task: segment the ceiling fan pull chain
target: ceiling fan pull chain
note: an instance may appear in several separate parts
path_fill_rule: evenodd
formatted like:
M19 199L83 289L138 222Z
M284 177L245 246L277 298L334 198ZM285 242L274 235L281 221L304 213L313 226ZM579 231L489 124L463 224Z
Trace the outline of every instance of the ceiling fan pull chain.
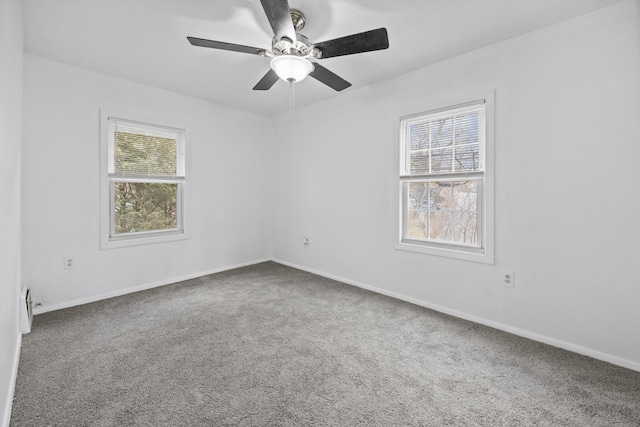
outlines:
M293 120L294 104L294 81L292 80L290 80L290 105L290 121Z

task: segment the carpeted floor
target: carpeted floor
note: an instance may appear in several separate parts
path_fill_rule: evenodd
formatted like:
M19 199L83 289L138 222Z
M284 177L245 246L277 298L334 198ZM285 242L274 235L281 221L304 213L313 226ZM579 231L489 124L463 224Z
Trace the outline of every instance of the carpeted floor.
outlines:
M640 373L628 370L273 263L265 263L82 306L36 316L32 333L24 336L10 426L311 426L640 426Z

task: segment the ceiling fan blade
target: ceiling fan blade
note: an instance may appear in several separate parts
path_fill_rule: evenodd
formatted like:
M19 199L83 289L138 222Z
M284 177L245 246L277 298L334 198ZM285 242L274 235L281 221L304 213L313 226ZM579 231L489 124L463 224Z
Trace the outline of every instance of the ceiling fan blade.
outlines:
M192 37L187 37L188 40L192 45L197 46L231 51L245 53L260 55L263 55L267 50L253 47L228 43L217 41Z
M314 44L314 47L323 52L321 58L327 58L379 50L385 49L389 47L388 34L385 28L376 29L364 32L322 42Z
M262 77L262 79L254 86L253 90L269 90L276 82L279 78L277 74L271 69Z
M337 91L341 91L351 86L351 84L334 73L322 66L314 62L314 70L308 75L332 88Z
M261 3L267 17L274 33L276 40L281 40L284 36L293 42L297 42L297 39L291 16L289 4L287 0L261 0Z

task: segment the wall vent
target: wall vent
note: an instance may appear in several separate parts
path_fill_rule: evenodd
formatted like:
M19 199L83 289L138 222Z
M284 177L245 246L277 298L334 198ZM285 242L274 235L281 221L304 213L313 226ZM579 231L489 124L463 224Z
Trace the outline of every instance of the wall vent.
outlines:
M21 293L20 300L19 319L20 329L23 334L30 333L33 319L31 292L30 289L23 287Z

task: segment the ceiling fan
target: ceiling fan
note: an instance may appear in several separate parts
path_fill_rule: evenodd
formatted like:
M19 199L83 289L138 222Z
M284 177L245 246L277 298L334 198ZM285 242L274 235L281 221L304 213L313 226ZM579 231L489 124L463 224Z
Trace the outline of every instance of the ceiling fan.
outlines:
M299 82L309 75L337 91L343 90L351 86L351 84L326 68L315 62L311 62L310 59L316 60L385 49L389 47L388 37L386 28L381 28L334 39L318 43L311 43L308 38L297 32L303 29L306 21L304 14L298 10L290 8L287 0L260 0L274 34L271 50L193 37L187 37L188 41L195 46L225 50L258 55L271 58L271 68L255 86L252 90L269 90L279 78L289 82Z

